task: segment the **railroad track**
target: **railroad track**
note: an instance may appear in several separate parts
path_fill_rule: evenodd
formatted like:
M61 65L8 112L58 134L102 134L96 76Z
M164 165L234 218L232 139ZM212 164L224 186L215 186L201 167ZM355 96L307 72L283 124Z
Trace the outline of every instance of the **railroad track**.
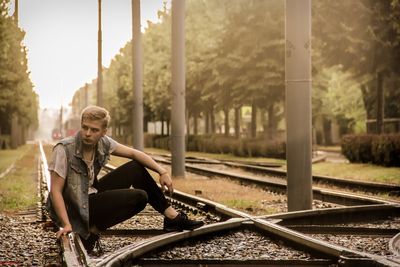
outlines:
M274 177L265 176L263 177L246 174L237 173L233 171L219 170L221 169L201 166L201 164L193 164L185 163L186 171L209 177L222 177L238 181L242 184L254 185L263 189L282 194L287 194L286 180L277 178L273 173ZM399 203L400 202L386 200L370 195L348 192L336 189L328 189L319 187L314 185L313 188L313 197L315 200L347 206L358 205L383 204ZM158 162L162 164L170 165L171 161L168 159L157 157L152 157ZM346 182L340 179L337 179L342 184ZM273 170L281 173L283 172L279 170ZM364 192L369 191L366 189L361 191ZM335 185L340 187L340 183ZM212 164L216 164L214 160ZM199 160L195 161L199 163ZM347 186L351 186L349 183ZM381 190L380 193L384 193Z
M270 266L275 265L300 266L398 266L400 262L398 255L394 252L384 256L357 250L340 245L325 241L312 235L326 233L327 229L314 232L310 232L316 222L320 223L320 229L327 227L328 223L332 224L342 222L354 224L365 221L366 213L371 218L382 220L390 220L394 216L399 214L400 206L393 204L380 204L342 208L277 214L268 216L252 216L246 213L229 208L221 204L195 196L176 191L172 196L171 201L173 205L198 216L204 216L206 225L196 230L168 233L161 233L162 220L151 210L147 210L121 225L116 226L103 232L101 240L109 250L100 255L88 255L83 248L79 236L71 234L62 238L63 258L66 266L202 266ZM394 227L387 230L382 230L380 234L391 238L390 247L399 247ZM41 162L41 184L45 183L45 164ZM358 225L353 225L351 229L358 229Z
M375 194L380 193L392 196L400 196L400 185L389 184L348 179L319 175L313 175L312 177L314 184L324 184L337 187L338 188L344 188L353 191L357 191ZM218 160L203 158L190 157L186 159L188 170L196 171L196 167L206 164L209 165L224 165L233 168L246 170L248 172L265 176L271 176L286 179L287 173L283 170L276 168L282 166L280 164L268 163L261 164L256 162L252 163L248 163L235 161ZM161 155L153 154L154 158L162 162L164 157L166 163L170 164L170 157L167 155Z

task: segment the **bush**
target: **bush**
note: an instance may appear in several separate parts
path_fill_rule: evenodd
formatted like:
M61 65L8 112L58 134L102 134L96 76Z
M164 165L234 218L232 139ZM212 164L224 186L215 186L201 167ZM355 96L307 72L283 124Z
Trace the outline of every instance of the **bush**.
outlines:
M400 166L400 134L384 134L380 135L366 134L362 135L347 135L343 136L341 145L343 154L350 162L357 163L371 163L386 166Z
M215 153L232 154L236 156L247 157L269 157L285 159L286 155L286 144L283 142L271 141L267 141L263 138L253 138L239 139L232 137L228 137L221 135L188 135L186 141L186 149L189 151L196 151L208 153ZM145 134L145 147L154 147L169 150L171 141L170 137L151 134Z
M341 145L343 154L350 162L361 163L367 163L372 162L372 155L371 150L372 140L374 137L374 135L368 134L362 135L346 135L342 137L342 141Z
M163 149L168 150L170 150L170 138L169 136L165 136L154 134L145 134L144 137L144 146L147 147L151 147Z
M383 135L379 136L373 140L372 145L372 150L373 162L376 164L386 166L400 166L400 135L393 134Z

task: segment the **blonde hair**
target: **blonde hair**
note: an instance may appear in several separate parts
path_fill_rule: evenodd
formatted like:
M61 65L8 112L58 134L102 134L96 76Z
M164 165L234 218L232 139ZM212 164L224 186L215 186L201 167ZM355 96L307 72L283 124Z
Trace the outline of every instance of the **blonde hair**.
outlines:
M84 121L88 120L93 121L100 120L104 123L102 123L103 128L108 128L109 122L110 124L110 119L111 119L108 111L104 108L97 106L89 106L85 108L84 108L81 114L81 123Z

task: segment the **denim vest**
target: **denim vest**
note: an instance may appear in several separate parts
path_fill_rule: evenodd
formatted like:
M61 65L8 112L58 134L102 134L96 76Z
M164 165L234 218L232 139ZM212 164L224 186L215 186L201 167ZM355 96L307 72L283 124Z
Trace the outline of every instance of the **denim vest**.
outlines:
M62 195L64 200L67 212L73 231L78 233L81 236L86 239L89 237L89 196L88 198L89 180L87 166L83 159L82 141L80 131L75 136L69 137L62 140L56 145L62 144L66 152L67 164L67 175ZM106 137L101 137L98 143L95 151L94 162L94 182L93 186L96 187L97 181L97 176L101 169L107 162L109 158L110 142ZM61 222L57 215L51 202L50 195L47 200L46 207L52 220L59 226L61 226Z

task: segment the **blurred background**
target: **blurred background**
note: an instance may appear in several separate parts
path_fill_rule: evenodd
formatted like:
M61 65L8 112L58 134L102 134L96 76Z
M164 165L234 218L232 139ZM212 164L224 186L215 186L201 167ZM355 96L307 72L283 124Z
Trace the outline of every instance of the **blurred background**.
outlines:
M239 156L285 157L285 17L283 0L186 0L186 145L188 150L217 153L232 153ZM312 119L313 147L341 146L342 151L350 161L372 161L389 166L398 164L400 119L400 2L396 0L342 0L336 1L321 0L312 2ZM0 21L0 135L1 148L17 147L27 140L36 138L56 140L75 133L79 128L79 115L83 108L97 103L97 0L89 4L79 1L54 1L63 5L43 5L21 0L19 4L19 17L14 16L17 10L13 1L1 1ZM169 149L171 122L171 20L170 1L142 1L143 83L145 146ZM103 0L104 61L102 70L103 104L111 113L112 120L109 134L122 143L132 144L133 112L132 43L131 1L120 1L114 5L109 1ZM29 29L39 17L42 24L36 23L43 34L32 36ZM73 72L82 66L90 72L78 78ZM380 149L395 155L393 160L383 159ZM55 85L41 83L41 79L50 80L54 78ZM49 52L37 54L37 47L43 47ZM54 17L58 9L68 15ZM369 154L366 159L362 158L363 149L367 149ZM44 87L53 94L48 101ZM65 18L68 30L60 30ZM50 25L59 29L46 32ZM76 35L63 39L59 39L70 33ZM117 48L105 44L115 43ZM91 46L83 49L90 40ZM69 61L59 55L74 59ZM119 32L118 37L110 35Z

